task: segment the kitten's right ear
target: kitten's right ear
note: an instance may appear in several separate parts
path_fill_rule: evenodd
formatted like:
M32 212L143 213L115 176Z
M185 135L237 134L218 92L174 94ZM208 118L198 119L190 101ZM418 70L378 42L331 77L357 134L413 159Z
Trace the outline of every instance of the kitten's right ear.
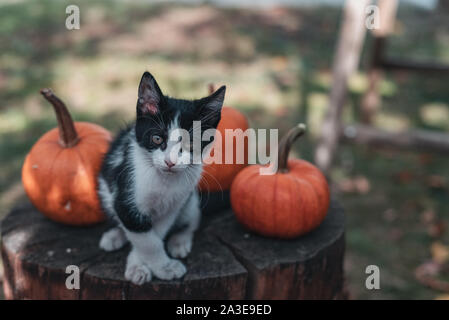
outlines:
M138 115L155 114L160 112L160 107L163 95L155 79L149 72L145 72L142 76L139 86L138 92L137 113Z
M226 86L222 86L217 90L213 93L207 97L197 100L199 118L202 122L202 126L209 128L216 128L221 118L221 111L223 103L226 90Z

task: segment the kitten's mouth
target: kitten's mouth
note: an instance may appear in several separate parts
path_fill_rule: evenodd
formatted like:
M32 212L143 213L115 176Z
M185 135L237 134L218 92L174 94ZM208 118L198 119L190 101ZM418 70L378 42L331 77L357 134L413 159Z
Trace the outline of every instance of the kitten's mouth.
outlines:
M177 173L177 170L175 170L168 168L162 168L161 171L165 174L169 174L171 175Z

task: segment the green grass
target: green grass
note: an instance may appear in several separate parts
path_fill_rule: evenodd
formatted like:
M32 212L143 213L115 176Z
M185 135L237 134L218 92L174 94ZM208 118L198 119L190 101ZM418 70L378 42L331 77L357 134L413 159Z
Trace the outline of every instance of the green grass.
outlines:
M278 128L284 132L301 120L308 123L310 131L306 139L295 147L294 153L312 161L314 147L327 106L327 98L331 81L331 65L341 14L336 8L256 10L217 9L209 6L155 5L117 1L19 1L0 5L0 159L0 218L24 195L20 180L20 171L25 155L38 138L57 124L51 108L38 93L40 88L49 86L67 103L75 119L95 122L114 131L133 117L138 79L146 68L155 75L164 91L169 95L191 98L206 95L208 82L228 85L226 104L237 107L247 115L253 128ZM416 267L431 258L430 245L436 241L447 244L449 239L445 232L436 234L430 231L436 225L448 224L448 200L449 168L446 157L344 145L338 152L335 168L331 175L333 192L342 201L347 213L347 234L346 277L353 298L379 299L384 298L435 298L440 292L427 289L416 281L413 274ZM387 73L381 84L382 106L375 118L376 125L387 130L419 128L443 131L449 130L449 92L447 88L449 77L424 76L406 73ZM398 57L411 57L449 62L448 30L442 27L432 15L418 10L400 7L398 32L391 41L388 54ZM366 68L372 43L368 37L361 64L361 71L352 77L344 118L347 124L358 120L360 100L367 87ZM381 270L381 290L373 292L364 288L366 265L377 264ZM65 30L65 8L66 4L78 4L81 10L81 30ZM358 176L368 182L369 190L364 193L346 188ZM444 183L437 188L428 181L434 176L441 177ZM424 213L433 211L433 220L423 223Z

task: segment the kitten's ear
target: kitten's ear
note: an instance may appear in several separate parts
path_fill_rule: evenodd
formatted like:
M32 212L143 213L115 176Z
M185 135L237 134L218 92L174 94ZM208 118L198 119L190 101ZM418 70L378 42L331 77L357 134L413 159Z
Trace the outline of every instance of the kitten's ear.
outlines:
M221 116L221 111L225 95L226 90L226 86L222 86L217 90L209 96L201 99L197 101L197 110L201 124L202 128L216 128L220 120Z
M137 113L138 115L155 114L160 112L160 108L161 102L164 98L162 93L155 79L149 72L145 72L142 76L139 86L138 92Z

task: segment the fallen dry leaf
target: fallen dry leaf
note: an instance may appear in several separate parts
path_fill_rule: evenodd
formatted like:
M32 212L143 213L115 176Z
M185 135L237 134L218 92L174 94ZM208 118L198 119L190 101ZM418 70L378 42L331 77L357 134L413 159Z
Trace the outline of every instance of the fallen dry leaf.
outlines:
M436 238L440 237L446 232L447 226L446 222L441 220L438 221L429 225L427 229L428 234L432 237Z
M431 249L432 259L433 261L439 264L442 264L448 260L449 256L449 248L441 243L442 242L435 242L431 245Z
M415 275L419 277L424 276L434 276L438 274L441 268L441 266L433 261L430 261L426 262L417 267L415 271Z
M370 183L366 177L362 176L357 176L354 180L355 185L357 190L359 193L364 194L368 193L370 190Z
M397 213L395 209L391 208L388 209L384 211L386 212L383 213L383 217L386 221L391 222L395 221L397 218Z
M442 268L441 265L433 261L429 261L422 264L415 269L415 278L422 284L433 289L445 292L449 292L449 282L438 279Z
M444 177L437 175L431 175L426 178L426 182L429 187L439 189L444 189L446 186L446 180Z
M425 224L429 224L434 222L436 217L434 210L430 209L428 209L421 213L421 221Z
M355 192L361 194L365 194L369 192L371 188L370 182L369 181L366 177L362 176L356 176L352 178L348 178L343 180L338 183L338 187L341 191L350 193L351 192Z
M400 183L404 184L408 184L409 183L415 178L413 174L409 171L407 170L403 170L393 175L394 179Z
M419 155L419 163L423 165L428 165L432 163L434 159L434 156L431 154L425 153L423 153Z

